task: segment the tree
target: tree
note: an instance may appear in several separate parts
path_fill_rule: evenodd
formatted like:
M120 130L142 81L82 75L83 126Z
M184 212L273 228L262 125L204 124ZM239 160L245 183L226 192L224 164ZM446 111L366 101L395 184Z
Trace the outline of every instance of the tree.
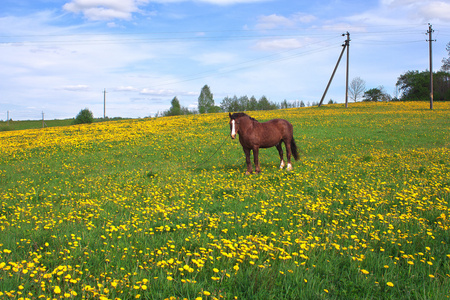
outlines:
M408 101L417 100L428 100L430 95L430 90L429 71L420 72L416 70L417 71L408 71L399 77L396 85L400 92L400 100ZM433 73L433 91L435 100L450 100L450 75L448 72L441 71Z
M448 53L449 57L447 58L443 58L442 62L443 64L441 68L442 71L446 72L450 71L450 42L449 42L446 47L446 49Z
M364 91L363 101L375 101L373 102L382 101L389 101L391 100L391 96L385 92L383 87L381 86L379 87L370 89L365 92Z
M172 116L181 115L182 113L182 111L180 103L176 96L172 99L171 104L172 105L171 107L168 111L163 114L167 116Z
M437 100L442 100L449 101L450 99L450 73L448 72L441 71L436 73L433 76L433 85L434 99Z
M216 109L214 109L214 103L213 94L212 94L208 85L205 85L201 90L201 92L198 99L198 109L200 114L213 112L212 111Z
M242 96L238 99L239 101L240 111L244 111L248 110L250 100L249 100L248 96L244 95L246 96Z
M270 108L268 108L270 104L268 100L265 96L262 96L259 100L257 105L257 109L260 110L267 110Z
M239 105L237 96L236 95L231 98L227 96L222 100L220 106L223 111L228 112L232 112L239 111Z
M73 124L84 124L93 123L94 119L93 114L88 108L84 108L86 109L81 110L78 114L74 120Z
M289 108L290 106L290 105L285 98L281 103L280 106L281 109Z
M249 102L248 110L250 111L254 111L257 110L258 102L256 98L254 97L256 96L251 96Z
M359 77L355 77L351 82L349 88L349 95L351 99L355 102L364 95L365 89L366 89L365 85L365 81Z
M429 72L420 72L417 70L413 71L408 71L404 74L400 75L396 84L401 94L399 99L409 101L414 100L423 100L428 99L430 94L429 81Z

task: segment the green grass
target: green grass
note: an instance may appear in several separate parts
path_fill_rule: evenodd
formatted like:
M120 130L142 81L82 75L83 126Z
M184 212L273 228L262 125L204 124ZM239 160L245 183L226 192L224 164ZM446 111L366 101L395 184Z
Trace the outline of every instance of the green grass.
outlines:
M2 143L0 156L0 296L7 298L48 298L129 299L138 297L146 299L185 298L268 299L444 299L450 296L449 206L450 182L450 103L436 102L432 112L425 102L401 103L352 103L347 110L342 105L248 113L260 121L282 117L293 123L296 142L302 151L300 161L294 163L294 171L278 170L277 149L263 149L260 153L262 174L245 176L245 158L238 141L229 139L228 114L217 114L105 122L86 125L0 132Z
M0 131L22 130L29 129L37 129L45 127L68 126L72 124L73 120L74 119L67 119L63 120L46 120L44 121L44 125L43 127L42 120L38 120L30 121L32 120L24 121L0 121Z
M24 130L29 129L38 129L51 127L55 127L68 126L73 125L74 119L64 119L60 120L57 119L53 120L44 120L44 125L42 120L31 120L21 121L23 120L18 121L10 120L9 122L5 121L0 121L0 131ZM123 118L118 118L106 119L98 118L93 121L98 122L113 121L120 120Z

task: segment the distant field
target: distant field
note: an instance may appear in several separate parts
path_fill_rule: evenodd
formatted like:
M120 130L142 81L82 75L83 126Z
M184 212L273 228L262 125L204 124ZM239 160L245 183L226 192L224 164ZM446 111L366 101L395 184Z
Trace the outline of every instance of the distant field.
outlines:
M52 127L68 126L73 125L74 119L65 119L61 120L44 120L44 125L42 120L37 120L15 121L9 121L11 122L4 121L0 121L0 131L24 130L27 129L39 129L43 128ZM95 119L94 122L116 121L122 118L115 118L113 119Z
M27 129L36 129L46 127L67 126L72 124L73 120L74 119L66 119L62 120L48 120L44 121L44 127L42 120L36 120L30 121L32 120L24 121L9 121L11 122L4 121L0 121L0 131L22 130Z
M245 176L245 158L239 142L229 138L228 113L103 122L86 125L64 126L62 121L46 128L0 132L0 297L15 299L138 299L444 299L450 297L450 102L435 102L433 112L426 102L351 103L348 108L338 105L248 113L260 121L276 118L288 119L294 126L294 136L302 154L291 173L280 169L276 148L260 151L262 174Z

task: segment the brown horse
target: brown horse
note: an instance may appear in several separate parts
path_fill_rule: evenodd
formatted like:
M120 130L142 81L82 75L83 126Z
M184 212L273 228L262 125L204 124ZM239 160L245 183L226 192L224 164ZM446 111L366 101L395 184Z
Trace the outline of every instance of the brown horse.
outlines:
M253 172L250 157L250 151L253 150L254 161L256 173L261 173L258 156L259 148L269 148L275 146L279 153L281 162L280 166L281 170L285 165L283 158L283 151L281 143L284 142L287 154L287 169L288 171L292 170L291 157L291 153L297 161L299 157L293 135L293 128L292 124L285 120L281 119L275 119L261 123L244 113L229 113L230 120L231 138L235 139L237 134L239 134L239 140L245 154L247 167L246 175Z

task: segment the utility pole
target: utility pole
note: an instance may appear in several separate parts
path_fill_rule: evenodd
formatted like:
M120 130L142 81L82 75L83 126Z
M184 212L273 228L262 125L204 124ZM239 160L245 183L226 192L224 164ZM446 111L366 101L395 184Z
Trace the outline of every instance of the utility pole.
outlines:
M342 34L342 36L348 35L347 36L347 38L342 46L343 46L343 48L341 52L336 65L322 97L320 101L318 106L320 107L321 106L333 79L336 71L339 65L346 47L347 49L347 65L346 84L346 106L347 108L348 92L348 67L349 57L349 53L348 49L350 40L350 35L348 31L346 34Z
M346 109L348 106L348 96L349 78L349 49L350 43L349 45L350 39L350 35L348 31L346 33L347 38L345 42L345 44L347 49L347 53L346 72L346 85L345 104Z
M45 126L44 117L44 113L42 110L42 128L46 127Z
M9 109L7 112L7 124L9 127Z
M436 40L433 40L432 37L432 32L434 32L430 23L428 23L429 27L429 29L427 32L428 36L429 34L429 39L427 40L429 43L429 55L430 73L430 108L432 111L433 107L433 79L432 60L432 42Z
M104 96L104 108L103 119L106 119L106 93L107 93L105 88L103 92Z

